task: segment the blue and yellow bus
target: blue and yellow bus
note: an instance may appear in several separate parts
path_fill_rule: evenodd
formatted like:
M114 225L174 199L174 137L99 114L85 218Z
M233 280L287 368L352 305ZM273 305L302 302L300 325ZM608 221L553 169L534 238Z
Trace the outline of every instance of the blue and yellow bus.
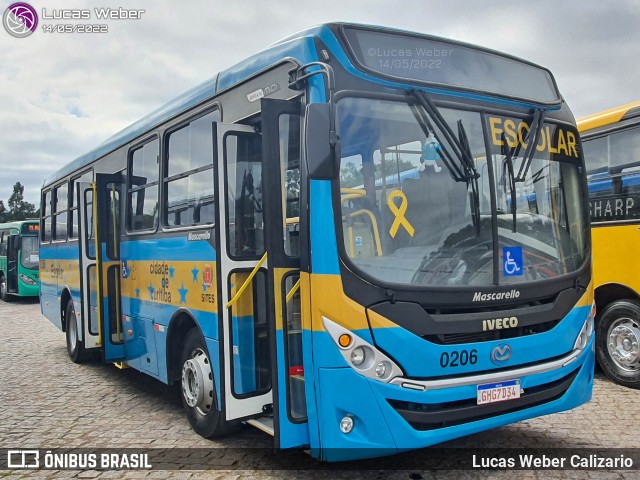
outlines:
M39 223L38 218L11 222L0 224L0 299L7 303L16 297L34 297L39 295Z
M188 420L197 433L208 438L229 433L246 423L273 435L276 448L304 447L316 458L332 461L392 454L578 406L591 398L594 362L589 222L584 164L575 122L549 70L502 53L426 35L377 27L336 23L315 27L287 38L228 69L128 127L92 151L65 166L45 182L42 193L42 313L66 333L69 355L76 363L99 351L102 361L126 365L179 388Z
M589 189L589 207L592 225L593 259L593 281L597 309L596 326L596 358L607 376L618 383L636 389L640 388L640 282L636 276L638 261L637 248L640 216L640 102L637 101L578 119L578 125L584 147Z

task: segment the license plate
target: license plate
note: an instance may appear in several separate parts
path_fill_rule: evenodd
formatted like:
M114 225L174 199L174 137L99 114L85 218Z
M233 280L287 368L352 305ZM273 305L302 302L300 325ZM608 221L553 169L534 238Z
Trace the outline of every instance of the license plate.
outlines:
M477 385L477 404L479 405L511 400L519 398L521 393L520 384L520 380L511 380L502 382L489 384Z

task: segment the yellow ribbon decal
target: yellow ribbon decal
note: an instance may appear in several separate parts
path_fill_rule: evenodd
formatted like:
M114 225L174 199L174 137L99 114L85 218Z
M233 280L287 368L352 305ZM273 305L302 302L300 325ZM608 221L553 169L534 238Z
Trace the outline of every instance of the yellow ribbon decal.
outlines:
M406 218L405 214L408 207L408 201L406 196L401 190L395 190L390 193L387 201L389 209L396 216L389 232L392 238L395 238L398 230L401 225L405 228L411 237L413 237L415 232L414 228ZM399 197L401 201L399 208L394 201L395 197Z

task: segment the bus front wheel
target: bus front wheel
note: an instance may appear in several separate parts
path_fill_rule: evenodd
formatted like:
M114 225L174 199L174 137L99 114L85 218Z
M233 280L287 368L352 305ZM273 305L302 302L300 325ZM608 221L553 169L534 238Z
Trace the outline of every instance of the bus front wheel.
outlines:
M5 302L9 302L11 299L11 297L7 292L6 276L0 276L0 299Z
M67 350L70 359L75 363L83 363L87 358L87 353L84 347L84 342L79 338L78 325L74 307L72 301L69 301L66 309L65 324Z
M209 438L227 434L235 430L235 426L228 425L225 421L223 412L218 411L217 399L211 362L203 337L197 329L193 328L186 334L181 363L181 379L180 386L182 402L189 422L194 431L205 438Z
M619 384L633 388L640 389L640 304L630 300L620 300L612 303L605 307L598 317L596 332L596 354L600 365L606 375Z

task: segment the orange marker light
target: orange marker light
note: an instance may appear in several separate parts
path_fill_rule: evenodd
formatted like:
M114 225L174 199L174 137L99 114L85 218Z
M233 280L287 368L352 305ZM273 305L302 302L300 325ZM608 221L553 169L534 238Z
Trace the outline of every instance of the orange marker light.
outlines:
M344 348L348 347L351 343L352 340L350 335L346 334L341 334L338 340L339 345Z

